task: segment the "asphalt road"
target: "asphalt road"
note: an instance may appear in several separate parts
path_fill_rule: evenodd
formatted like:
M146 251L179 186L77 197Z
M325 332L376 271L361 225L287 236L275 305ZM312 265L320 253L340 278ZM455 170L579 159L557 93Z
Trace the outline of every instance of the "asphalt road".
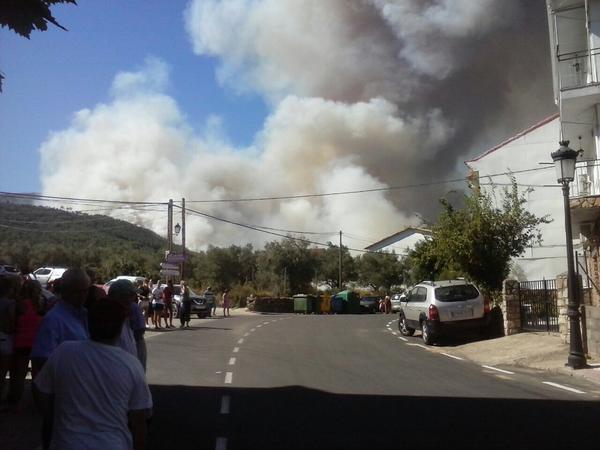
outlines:
M418 335L405 340L398 334L393 315L310 316L281 315L247 315L225 319L193 320L191 329L153 334L148 337L148 378L155 401L155 414L151 424L149 449L399 449L406 448L599 449L600 392L597 386L569 377L508 367L484 367L452 357L451 347L432 350L423 347Z

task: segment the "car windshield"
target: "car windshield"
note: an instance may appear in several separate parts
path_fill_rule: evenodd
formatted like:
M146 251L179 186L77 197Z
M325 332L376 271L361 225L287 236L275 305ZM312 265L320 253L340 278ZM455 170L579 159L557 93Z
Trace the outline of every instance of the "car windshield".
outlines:
M468 284L462 285L455 285L435 288L435 298L442 302L453 302L469 300L473 299L478 297L479 293L476 288L472 285Z

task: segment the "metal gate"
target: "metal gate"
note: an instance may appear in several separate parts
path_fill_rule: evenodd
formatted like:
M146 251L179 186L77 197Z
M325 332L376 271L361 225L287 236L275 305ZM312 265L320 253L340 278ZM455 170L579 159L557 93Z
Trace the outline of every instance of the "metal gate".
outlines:
M540 331L559 332L558 317L557 294L555 280L536 280L538 281L519 282L519 294L521 322L521 329L524 331Z

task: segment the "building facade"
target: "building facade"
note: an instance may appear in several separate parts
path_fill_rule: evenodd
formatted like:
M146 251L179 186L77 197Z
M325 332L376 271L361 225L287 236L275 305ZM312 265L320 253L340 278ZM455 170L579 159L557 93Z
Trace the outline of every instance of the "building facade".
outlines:
M577 163L575 179L571 186L571 196L570 203L574 238L581 237L583 246L590 256L587 260L587 271L592 283L592 304L596 305L600 304L600 292L595 286L600 287L600 110L600 0L547 0L548 17L553 74L554 97L560 113L560 127L559 131L561 140L569 140L571 149L582 150Z

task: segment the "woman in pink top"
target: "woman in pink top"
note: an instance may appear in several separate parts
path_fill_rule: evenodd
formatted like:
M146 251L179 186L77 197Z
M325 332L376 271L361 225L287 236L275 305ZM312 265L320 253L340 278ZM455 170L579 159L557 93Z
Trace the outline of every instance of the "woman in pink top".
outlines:
M14 337L14 344L13 361L14 377L11 373L10 388L8 399L13 408L17 409L22 396L30 358L31 348L35 339L39 327L43 318L42 313L44 309L42 302L41 287L38 281L34 280L27 280L22 284L20 295L17 301L16 310L16 327Z
M229 289L224 289L222 296L222 300L223 314L224 317L230 317L230 304Z

